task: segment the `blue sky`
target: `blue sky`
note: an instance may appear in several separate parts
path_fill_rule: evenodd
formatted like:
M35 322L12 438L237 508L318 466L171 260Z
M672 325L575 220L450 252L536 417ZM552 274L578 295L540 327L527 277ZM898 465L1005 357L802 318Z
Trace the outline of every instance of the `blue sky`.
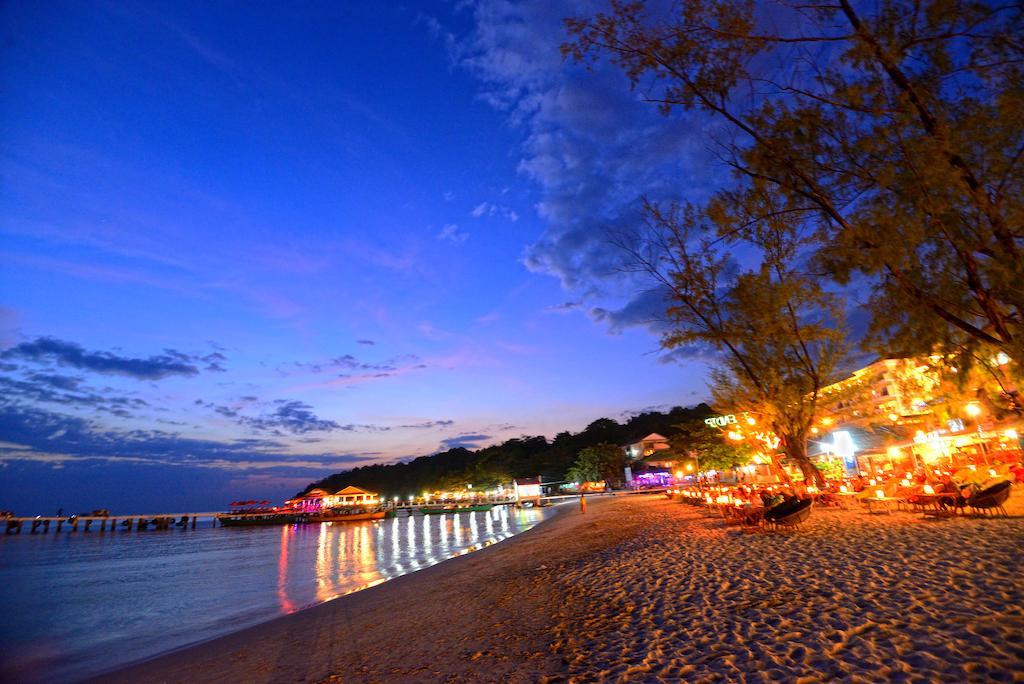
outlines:
M522 434L547 434L650 407L694 404L706 397L700 359L665 363L651 319L661 304L618 270L623 258L607 234L634 224L641 195L701 197L711 174L702 127L682 119L664 120L606 65L587 70L560 60L561 18L587 8L582 4L483 2L472 4L305 3L283 6L230 3L7 3L0 8L3 57L0 61L0 350L0 507L30 512L58 507L220 508L232 498L283 498L314 479L358 464L419 456L455 445L482 446Z

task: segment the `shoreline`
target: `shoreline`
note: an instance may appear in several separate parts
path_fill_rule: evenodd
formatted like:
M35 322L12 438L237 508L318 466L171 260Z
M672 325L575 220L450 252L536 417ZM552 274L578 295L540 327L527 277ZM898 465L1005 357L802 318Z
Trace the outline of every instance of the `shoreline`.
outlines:
M468 602L478 602L479 596L459 596L461 587L496 582L491 589L517 578L510 569L525 570L534 554L522 548L557 538L598 515L581 516L574 502L556 506L554 512L530 529L502 541L452 557L431 566L226 635L199 642L90 677L89 682L182 682L238 680L244 681L319 680L337 673L339 666L362 665L366 657L356 649L369 639L367 635L382 630L391 636L402 631L383 624L385 620L394 621L396 611L406 611L407 633L413 633L422 620L454 605L469 611ZM343 642L330 647L328 656L309 656L310 638L320 642L327 638ZM605 496L588 499L589 511L600 510L618 497ZM464 616L458 620L464 627L470 624ZM443 620L439 627L450 627L450 620Z
M585 515L573 504L531 529L506 541L318 606L103 676L102 682L396 682L709 681L1017 681L1024 668L1024 586L1018 574L1024 547L1024 491L1014 489L1010 518L929 519L910 512L879 516L856 510L815 509L809 521L796 533L748 534L710 511L670 501L660 495L607 497L590 501Z

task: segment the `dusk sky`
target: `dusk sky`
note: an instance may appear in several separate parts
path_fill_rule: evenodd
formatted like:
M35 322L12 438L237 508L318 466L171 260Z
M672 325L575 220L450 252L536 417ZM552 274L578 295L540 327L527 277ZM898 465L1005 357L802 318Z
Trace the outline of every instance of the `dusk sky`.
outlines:
M486 2L453 4L343 3L6 3L0 7L0 235L0 383L0 507L25 514L106 506L116 511L220 509L237 497L282 500L313 480L357 465L406 459L461 445L476 448L517 436L579 430L597 419L705 400L703 360L664 358L652 320L662 303L617 271L624 258L607 233L635 225L641 194L701 198L723 169L710 162L705 132L694 121L664 119L608 65L577 66L559 57L563 18L595 5Z

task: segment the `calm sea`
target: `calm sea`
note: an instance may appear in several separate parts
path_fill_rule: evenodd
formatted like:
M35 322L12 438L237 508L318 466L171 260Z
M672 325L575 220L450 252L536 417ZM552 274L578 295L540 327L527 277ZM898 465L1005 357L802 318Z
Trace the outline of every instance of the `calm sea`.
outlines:
M35 682L75 681L138 660L235 631L415 571L489 543L500 541L536 525L551 510L498 507L488 512L402 517L372 522L240 528L210 528L208 520L195 530L68 533L0 536L0 681Z

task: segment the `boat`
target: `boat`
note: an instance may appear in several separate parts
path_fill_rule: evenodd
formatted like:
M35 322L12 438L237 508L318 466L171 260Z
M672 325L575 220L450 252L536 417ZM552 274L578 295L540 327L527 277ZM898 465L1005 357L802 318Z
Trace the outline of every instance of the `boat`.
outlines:
M216 517L221 526L246 526L285 525L300 522L304 516L300 512L274 507L264 506L270 502L243 501L245 502L232 502L230 512L217 514Z
M369 520L377 520L386 518L389 511L382 509L369 511L359 508L355 509L336 508L324 510L307 515L307 520L312 523L331 522L355 522Z
M287 512L249 512L239 513L234 512L217 514L216 518L223 527L233 526L283 525L296 523L300 521L300 515Z
M418 509L425 514L441 514L454 513L477 512L483 512L490 511L494 506L494 504L474 504L470 505L426 506L422 506Z

